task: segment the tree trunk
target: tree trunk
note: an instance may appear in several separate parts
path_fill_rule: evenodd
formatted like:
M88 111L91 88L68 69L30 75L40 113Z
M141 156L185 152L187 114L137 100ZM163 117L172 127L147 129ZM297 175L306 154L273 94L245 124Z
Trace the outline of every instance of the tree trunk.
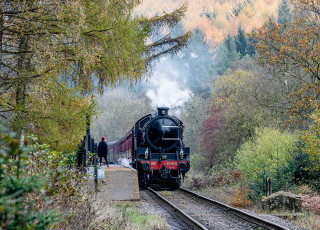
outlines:
M4 25L3 14L2 9L0 9L0 71L1 73L2 59L2 55L3 57L2 53L3 37L4 26L3 23Z
M25 113L26 107L26 102L27 92L26 94L27 78L26 76L27 72L27 67L28 65L26 61L27 58L25 53L24 52L28 50L28 42L27 37L23 36L20 38L19 47L19 52L21 52L18 57L17 63L17 67L18 73L17 71L16 90L16 113L15 124L14 126L17 133L17 138L21 139L22 137L22 131L24 128Z

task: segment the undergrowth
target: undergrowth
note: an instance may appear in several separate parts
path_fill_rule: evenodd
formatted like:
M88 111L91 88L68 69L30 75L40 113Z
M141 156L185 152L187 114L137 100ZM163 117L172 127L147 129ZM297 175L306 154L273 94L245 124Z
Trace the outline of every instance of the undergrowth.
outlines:
M70 165L69 154L60 152L52 151L48 145L41 145L37 143L37 139L34 136L26 137L24 143L15 138L15 134L10 132L0 122L0 229L57 229L61 230L82 229L166 229L166 222L157 216L149 214L145 214L138 209L136 204L121 204L104 203L104 206L100 207L94 204L100 203L94 190L93 182L88 179L82 170Z

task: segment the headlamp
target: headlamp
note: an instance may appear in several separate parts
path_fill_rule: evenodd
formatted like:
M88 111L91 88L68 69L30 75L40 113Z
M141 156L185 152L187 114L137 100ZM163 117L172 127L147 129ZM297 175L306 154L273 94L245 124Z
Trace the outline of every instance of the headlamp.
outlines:
M181 147L180 155L180 159L183 160L184 153L182 148Z
M148 148L146 148L145 153L145 158L147 161L149 153Z

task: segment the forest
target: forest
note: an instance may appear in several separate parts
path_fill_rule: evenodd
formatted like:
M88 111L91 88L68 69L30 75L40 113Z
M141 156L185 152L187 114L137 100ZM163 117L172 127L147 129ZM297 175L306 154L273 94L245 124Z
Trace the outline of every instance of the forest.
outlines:
M117 140L127 133L137 119L156 110L156 106L171 106L170 111L185 123L184 141L191 149L191 172L183 185L195 189L231 194L232 204L239 207L257 205L266 192L265 179L272 178L272 192L283 190L297 193L320 194L320 106L319 100L320 44L320 2L316 0L293 0L191 1L187 3L176 1L130 0L108 1L70 0L58 1L44 0L16 1L0 0L0 205L0 229L100 229L94 224L95 212L92 204L93 192L82 172L76 168L76 153L86 131L87 118L91 119L92 136L97 140L105 135L108 141ZM110 227L122 229L137 229L132 216L141 214L126 206L110 206ZM320 225L319 218L311 223L305 223L306 228L315 228ZM311 210L312 216L320 213L320 207ZM146 228L157 224L144 221Z

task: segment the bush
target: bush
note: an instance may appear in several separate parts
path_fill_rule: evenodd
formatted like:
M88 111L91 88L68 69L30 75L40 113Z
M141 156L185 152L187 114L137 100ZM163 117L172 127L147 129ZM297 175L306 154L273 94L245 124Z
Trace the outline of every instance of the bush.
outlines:
M8 135L4 134L5 128L0 123L0 133L2 133L0 137L0 217L1 229L46 229L53 225L58 219L58 217L54 211L38 209L36 202L29 199L30 195L40 193L46 181L38 175L30 176L25 175L23 172L26 165L27 153L28 148L21 148L19 140L14 139L14 135Z
M21 148L20 141L14 138L14 134L5 133L6 131L0 123L0 224L0 229L46 229L50 228L59 229L87 229L91 221L94 217L91 204L91 192L85 179L83 173L79 171L75 168L71 168L66 154L50 150L48 145L41 145L36 142L36 138L32 137L26 137L25 146Z
M59 230L68 229L87 229L94 216L94 211L92 207L93 191L94 187L90 188L88 182L81 171L74 167L70 167L70 163L68 158L69 154L67 154L55 151L51 151L47 145L41 145L35 142L33 145L33 149L28 152L28 158L26 161L27 165L24 173L26 174L42 175L40 176L46 180L42 188L42 193L39 197L34 194L31 198L37 202L38 208L45 209L55 209L60 212L60 222L55 224L54 223L54 228Z
M244 143L237 152L236 159L238 167L245 176L247 181L249 182L249 188L253 191L250 195L253 200L266 194L266 178L271 176L272 180L273 191L277 191L284 188L288 187L292 178L291 172L286 169L289 164L288 159L292 159L292 153L294 149L294 144L296 140L296 137L288 132L282 132L276 129L266 128L260 128L256 130L256 134L254 138Z
M210 168L210 164L209 163L208 158L200 154L194 154L192 155L190 160L191 164L191 169L192 171L203 172L208 172L209 168Z
M275 172L271 178L272 180L272 191L275 192L282 190L288 190L298 186L305 185L309 185L315 189L319 191L320 189L320 177L319 179L320 172L315 165L318 162L315 162L310 158L309 154L304 152L304 144L299 141L294 148L284 163L279 165L275 168ZM265 180L267 176L263 171L250 183L250 187L253 192L251 194L251 198L256 198L260 197L266 193L266 184Z
M242 181L242 176L240 171L236 168L234 164L229 162L222 165L212 167L211 170L211 177L213 181L214 186L218 187L223 186L234 185Z
M214 186L214 182L212 178L211 178L209 174L205 174L202 172L200 173L196 173L188 174L188 178L185 180L184 185L186 187L191 189L195 189L197 190L202 189L208 187Z
M320 173L320 163L319 165L320 159L320 107L317 100L311 103L316 107L315 111L310 115L311 124L309 125L309 129L301 133L301 141L303 144L302 148L308 161L308 165L304 169L307 173L307 175L301 175L300 177L305 180L309 183L320 192L320 181L319 177Z
M199 172L195 173L194 171L190 171L187 178L185 184L184 182L184 186L194 189L202 189L208 187L217 187L233 185L239 183L241 180L241 172L237 169L235 169L234 165L231 163L226 163L226 164L219 166L215 166L211 168L209 172Z
M296 145L290 158L287 159L287 164L279 169L281 175L285 175L285 177L289 179L290 184L299 186L302 185L310 185L316 190L320 191L320 171L318 167L319 162L314 160L309 154L304 151L305 145L303 142L299 141Z
M246 142L242 145L238 151L236 156L236 160L238 167L245 175L249 181L252 181L262 177L260 175L265 175L269 177L273 177L276 173L279 166L286 164L286 160L289 158L294 147L296 137L288 132L281 132L277 129L265 128L260 128L256 130L256 134L254 138Z

